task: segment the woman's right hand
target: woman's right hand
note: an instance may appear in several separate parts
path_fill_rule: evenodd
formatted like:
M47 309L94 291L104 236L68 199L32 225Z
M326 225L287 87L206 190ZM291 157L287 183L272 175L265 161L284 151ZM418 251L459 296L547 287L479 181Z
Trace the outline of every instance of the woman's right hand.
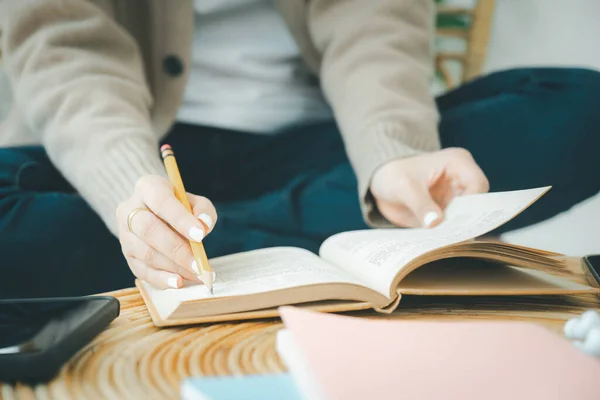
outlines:
M188 197L194 213L189 213L182 203L175 197L173 189L169 181L161 176L149 175L138 179L133 195L118 206L116 213L119 226L119 238L123 253L131 270L136 277L149 283L158 288L180 288L183 284L183 279L200 282L198 267L194 259L188 240L200 242L212 229L217 219L216 211L211 201L204 197L188 193Z

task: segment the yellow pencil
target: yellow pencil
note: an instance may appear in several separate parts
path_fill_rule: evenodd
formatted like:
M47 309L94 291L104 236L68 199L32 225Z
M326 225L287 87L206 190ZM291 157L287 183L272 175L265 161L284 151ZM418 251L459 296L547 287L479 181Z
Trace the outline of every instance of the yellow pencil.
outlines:
M174 194L183 205L192 213L192 209L188 199L174 154L170 145L166 144L161 147L161 155L170 181L174 188ZM213 290L214 272L210 265L204 248L201 242L190 241L190 246L201 273L200 277L212 294Z

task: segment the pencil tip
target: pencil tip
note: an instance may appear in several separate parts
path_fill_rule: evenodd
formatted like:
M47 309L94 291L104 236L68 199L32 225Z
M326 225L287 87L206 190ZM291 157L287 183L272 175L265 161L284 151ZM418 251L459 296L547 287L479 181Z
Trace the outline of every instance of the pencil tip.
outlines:
M205 271L201 276L201 278L205 285L208 289L212 296L213 293L214 295L213 285L214 287L214 272L212 271Z

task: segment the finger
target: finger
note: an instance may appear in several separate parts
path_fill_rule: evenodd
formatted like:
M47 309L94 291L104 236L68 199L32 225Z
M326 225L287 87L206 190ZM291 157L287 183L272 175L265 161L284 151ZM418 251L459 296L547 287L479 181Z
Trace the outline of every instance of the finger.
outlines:
M459 171L460 180L457 184L461 187L463 194L468 194L485 193L489 191L489 181L481 169L477 164L473 158L469 155L468 157L463 157L461 162L460 173Z
M131 223L132 232L150 247L165 256L176 264L193 273L197 274L193 255L188 241L170 228L165 222L149 211L137 212ZM148 263L152 266L152 261Z
M166 180L160 180L142 180L139 184L138 190L144 203L158 216L176 230L180 234L190 240L201 242L206 234L202 223L195 217L186 208L175 196L173 190Z
M437 182L432 186L428 189L433 200L439 205L442 210L446 210L445 209L448 205L454 198L463 195L464 189L462 185L458 179L453 179L445 178L447 179L442 179Z
M414 214L419 221L421 227L432 227L436 225L441 221L443 213L439 205L432 198L428 188L425 184L414 180L406 180L403 184L399 185L398 199Z
M404 205L395 203L379 201L376 200L377 207L380 213L391 223L398 227L407 228L413 228L420 227L420 223L416 216Z
M216 210L213 204L210 200L205 197L191 194L188 194L189 200L192 207L194 216L196 216L205 227L206 234L210 233L217 221L218 217Z
M119 233L128 231L127 221L128 219L129 213L137 207L140 207L141 201L135 203L130 199L118 205L116 212L116 216L119 232Z
M464 188L462 194L468 194L487 193L489 190L489 182L486 176L481 171L481 174L477 173L474 173L470 176L461 179L461 186Z
M455 181L449 178L448 174L445 168L442 168L440 173L435 176L436 180L430 180L430 184L428 185L431 198L439 205L443 211L446 207L455 196L458 195L454 183Z
M158 251L143 241L134 234L130 232L125 232L120 239L122 246L124 255L127 257L132 257L140 260L144 262L144 264L153 268L174 273L181 276L183 279L195 282L201 282L198 275L180 266Z
M129 257L127 260L130 268L136 277L151 284L153 286L160 289L175 288L181 288L183 285L182 277L176 274L154 269L148 266L142 261L133 257Z

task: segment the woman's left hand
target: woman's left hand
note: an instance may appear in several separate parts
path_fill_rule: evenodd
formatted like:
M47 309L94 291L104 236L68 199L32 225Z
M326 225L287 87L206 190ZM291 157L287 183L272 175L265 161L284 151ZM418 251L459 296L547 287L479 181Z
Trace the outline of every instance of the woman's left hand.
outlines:
M489 191L489 183L485 175L467 150L460 148L450 148L434 152L397 160L393 160L385 164L375 172L370 188L379 211L387 220L399 227L433 227L443 220L443 211L447 204L456 196L462 194L481 193Z

